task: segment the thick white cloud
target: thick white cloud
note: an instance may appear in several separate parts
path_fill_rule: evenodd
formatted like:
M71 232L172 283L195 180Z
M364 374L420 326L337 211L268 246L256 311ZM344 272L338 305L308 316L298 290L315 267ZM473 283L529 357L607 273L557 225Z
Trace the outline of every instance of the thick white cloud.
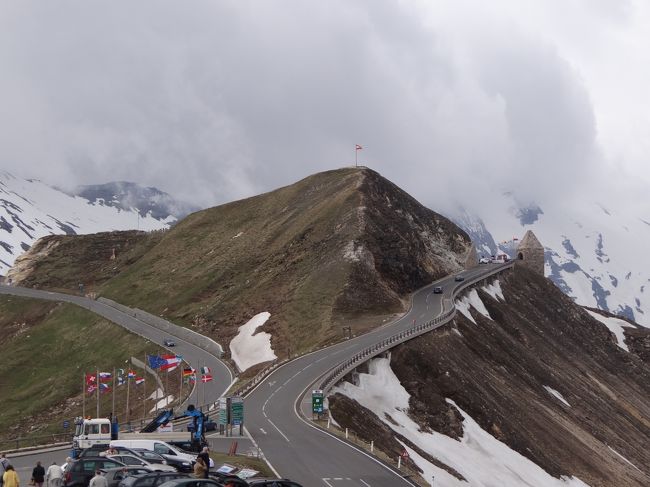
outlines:
M199 1L188 4L170 1L88 3L83 1L40 2L27 0L3 5L0 14L0 166L18 174L64 185L124 179L150 184L204 206L271 189L318 171L348 165L354 160L354 143L363 144L361 159L434 208L444 209L455 199L489 200L488 191L513 190L524 200L584 198L600 187L625 195L633 184L641 195L648 181L645 159L648 149L648 107L647 10L643 3L576 0L540 2L518 0L485 2L462 0L456 2L344 1Z

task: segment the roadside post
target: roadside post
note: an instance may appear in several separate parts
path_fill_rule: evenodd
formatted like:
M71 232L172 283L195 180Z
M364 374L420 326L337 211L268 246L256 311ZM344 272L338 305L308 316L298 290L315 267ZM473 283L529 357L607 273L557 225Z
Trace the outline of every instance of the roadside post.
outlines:
M241 436L243 432L244 416L244 399L241 397L230 397L230 415L231 433L233 426L239 426L239 435Z

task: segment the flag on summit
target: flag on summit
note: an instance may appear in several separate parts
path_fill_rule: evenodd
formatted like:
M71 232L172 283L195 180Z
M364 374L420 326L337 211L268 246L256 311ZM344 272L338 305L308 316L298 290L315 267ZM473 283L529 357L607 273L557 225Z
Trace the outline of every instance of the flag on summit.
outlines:
M129 379L136 378L136 374L135 371L131 370L129 370L127 375Z
M123 369L118 369L117 372L118 377L120 376L124 376L125 374L125 370Z
M126 382L126 378L123 376L121 375L117 377L117 386L120 386L125 384Z
M160 358L165 362L160 365L161 370L165 370L170 371L176 368L180 364L181 360L181 356L171 355L164 355Z
M206 383L213 380L213 379L212 375L206 374L201 377L201 381L205 383Z
M135 384L138 385L139 385L145 382L145 379L143 378L136 378L135 380Z
M210 369L206 366L202 367L201 366L200 372L203 374L208 374L210 373Z
M87 391L90 395L91 394L97 389L97 386L93 384L91 384L87 386Z
M358 144L356 144L355 149L355 150L359 151L357 150L361 150L364 148Z
M104 393L109 392L110 392L111 389L109 385L105 383L100 383L100 391Z
M183 371L183 377L188 377L194 375L196 372L196 370L192 368L184 368Z
M95 384L96 382L96 378L95 374L86 374L86 384L88 385Z

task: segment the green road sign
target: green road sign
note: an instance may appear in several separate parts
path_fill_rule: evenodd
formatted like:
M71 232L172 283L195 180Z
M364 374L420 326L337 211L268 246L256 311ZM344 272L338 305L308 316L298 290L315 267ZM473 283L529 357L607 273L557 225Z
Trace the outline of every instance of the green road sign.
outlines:
M243 424L244 420L244 405L243 398L239 397L231 397L230 400L230 415L231 425L235 426Z
M312 390L312 413L319 414L323 413L324 408L323 407L323 390Z

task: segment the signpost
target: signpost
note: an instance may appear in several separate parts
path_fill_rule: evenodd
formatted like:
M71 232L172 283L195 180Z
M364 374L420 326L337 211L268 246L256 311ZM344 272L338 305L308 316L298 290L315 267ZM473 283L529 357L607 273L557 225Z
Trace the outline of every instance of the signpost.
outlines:
M318 416L320 420L320 415L324 412L323 391L321 390L312 390L312 413Z
M239 433L241 436L244 422L244 402L243 398L239 397L230 397L230 422L231 426L239 426Z
M221 435L225 433L226 428L229 423L228 418L228 399L224 397L220 397L218 402L219 408L217 421L219 426L219 430Z

